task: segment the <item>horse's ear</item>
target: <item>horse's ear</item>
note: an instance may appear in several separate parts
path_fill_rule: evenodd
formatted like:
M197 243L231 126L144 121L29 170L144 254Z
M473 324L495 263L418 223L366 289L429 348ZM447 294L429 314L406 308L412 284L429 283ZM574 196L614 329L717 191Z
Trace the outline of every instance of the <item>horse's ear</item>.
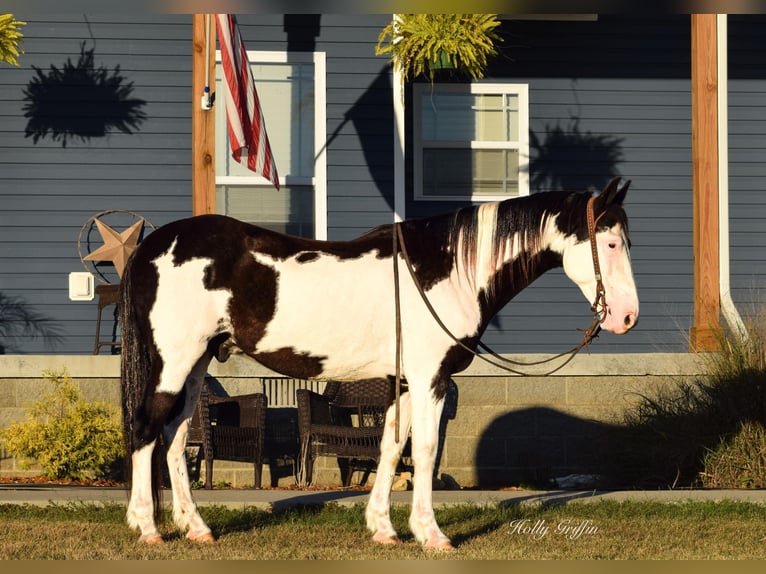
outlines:
M598 197L597 203L600 205L601 209L604 209L610 205L615 204L622 205L626 196L631 181L627 180L620 186L621 178L619 177L612 178Z
M612 202L621 205L623 204L629 187L631 183L631 180L626 180L618 188L613 198Z

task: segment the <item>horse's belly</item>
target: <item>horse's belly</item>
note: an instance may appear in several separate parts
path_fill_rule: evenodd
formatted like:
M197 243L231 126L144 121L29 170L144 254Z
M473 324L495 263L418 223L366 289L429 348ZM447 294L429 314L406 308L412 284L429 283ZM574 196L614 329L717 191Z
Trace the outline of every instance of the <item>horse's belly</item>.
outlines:
M253 356L266 366L288 376L307 378L319 378L343 380L355 380L382 377L394 372L393 341L386 341L394 335L383 336L379 329L365 328L331 322L312 324L305 323L297 330L293 320L288 331L279 330L282 320L277 315L270 323L265 335L258 343Z

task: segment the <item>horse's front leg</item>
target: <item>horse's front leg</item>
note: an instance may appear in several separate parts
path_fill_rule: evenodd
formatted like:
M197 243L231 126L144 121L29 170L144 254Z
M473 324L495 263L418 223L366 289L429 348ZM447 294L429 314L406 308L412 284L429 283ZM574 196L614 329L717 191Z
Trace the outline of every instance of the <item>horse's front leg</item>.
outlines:
M411 422L411 406L409 393L403 393L400 398L400 424L399 443L396 442L395 427L395 405L391 405L387 412L383 435L381 442L381 452L374 483L366 509L366 523L369 530L373 532L373 541L385 544L392 544L397 542L397 535L390 518L390 507L391 503L390 494L397 466L409 433Z
M436 521L433 509L432 491L433 485L433 473L438 444L438 432L440 417L444 404L444 398L435 398L430 387L414 392L411 384L410 392L412 396L412 453L414 465L413 488L413 503L409 521L410 528L416 539L427 549L449 550L453 548L449 539L440 529Z

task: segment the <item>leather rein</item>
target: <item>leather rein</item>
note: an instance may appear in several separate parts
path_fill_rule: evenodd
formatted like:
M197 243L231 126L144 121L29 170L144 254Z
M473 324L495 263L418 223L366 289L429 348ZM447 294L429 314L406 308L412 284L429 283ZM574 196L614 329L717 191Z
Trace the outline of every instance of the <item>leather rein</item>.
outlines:
M417 278L406 248L401 223L394 223L393 228L393 264L395 308L396 355L395 390L395 407L396 411L395 440L399 443L399 405L401 393L401 317L398 254L401 254L415 286L428 310L439 326L456 344L476 357L500 369L522 376L547 376L555 373L567 365L582 348L586 346L596 337L607 314L606 295L601 273L596 238L596 225L605 212L595 218L593 205L597 196L591 196L588 201L586 211L587 228L596 282L596 296L591 308L595 318L584 332L583 340L571 349L542 360L529 362L519 362L500 355L480 341L476 345L487 353L481 354L465 344L448 329L435 311ZM562 364L545 373L527 373L514 368L521 366L538 366L569 355Z

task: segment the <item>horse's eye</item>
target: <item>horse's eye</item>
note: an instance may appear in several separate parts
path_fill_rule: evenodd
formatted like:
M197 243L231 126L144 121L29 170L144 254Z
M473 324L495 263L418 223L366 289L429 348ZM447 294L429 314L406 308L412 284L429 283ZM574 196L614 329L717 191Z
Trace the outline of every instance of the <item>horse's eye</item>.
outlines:
M615 242L610 242L608 245L609 248L611 249L615 249L617 246Z

